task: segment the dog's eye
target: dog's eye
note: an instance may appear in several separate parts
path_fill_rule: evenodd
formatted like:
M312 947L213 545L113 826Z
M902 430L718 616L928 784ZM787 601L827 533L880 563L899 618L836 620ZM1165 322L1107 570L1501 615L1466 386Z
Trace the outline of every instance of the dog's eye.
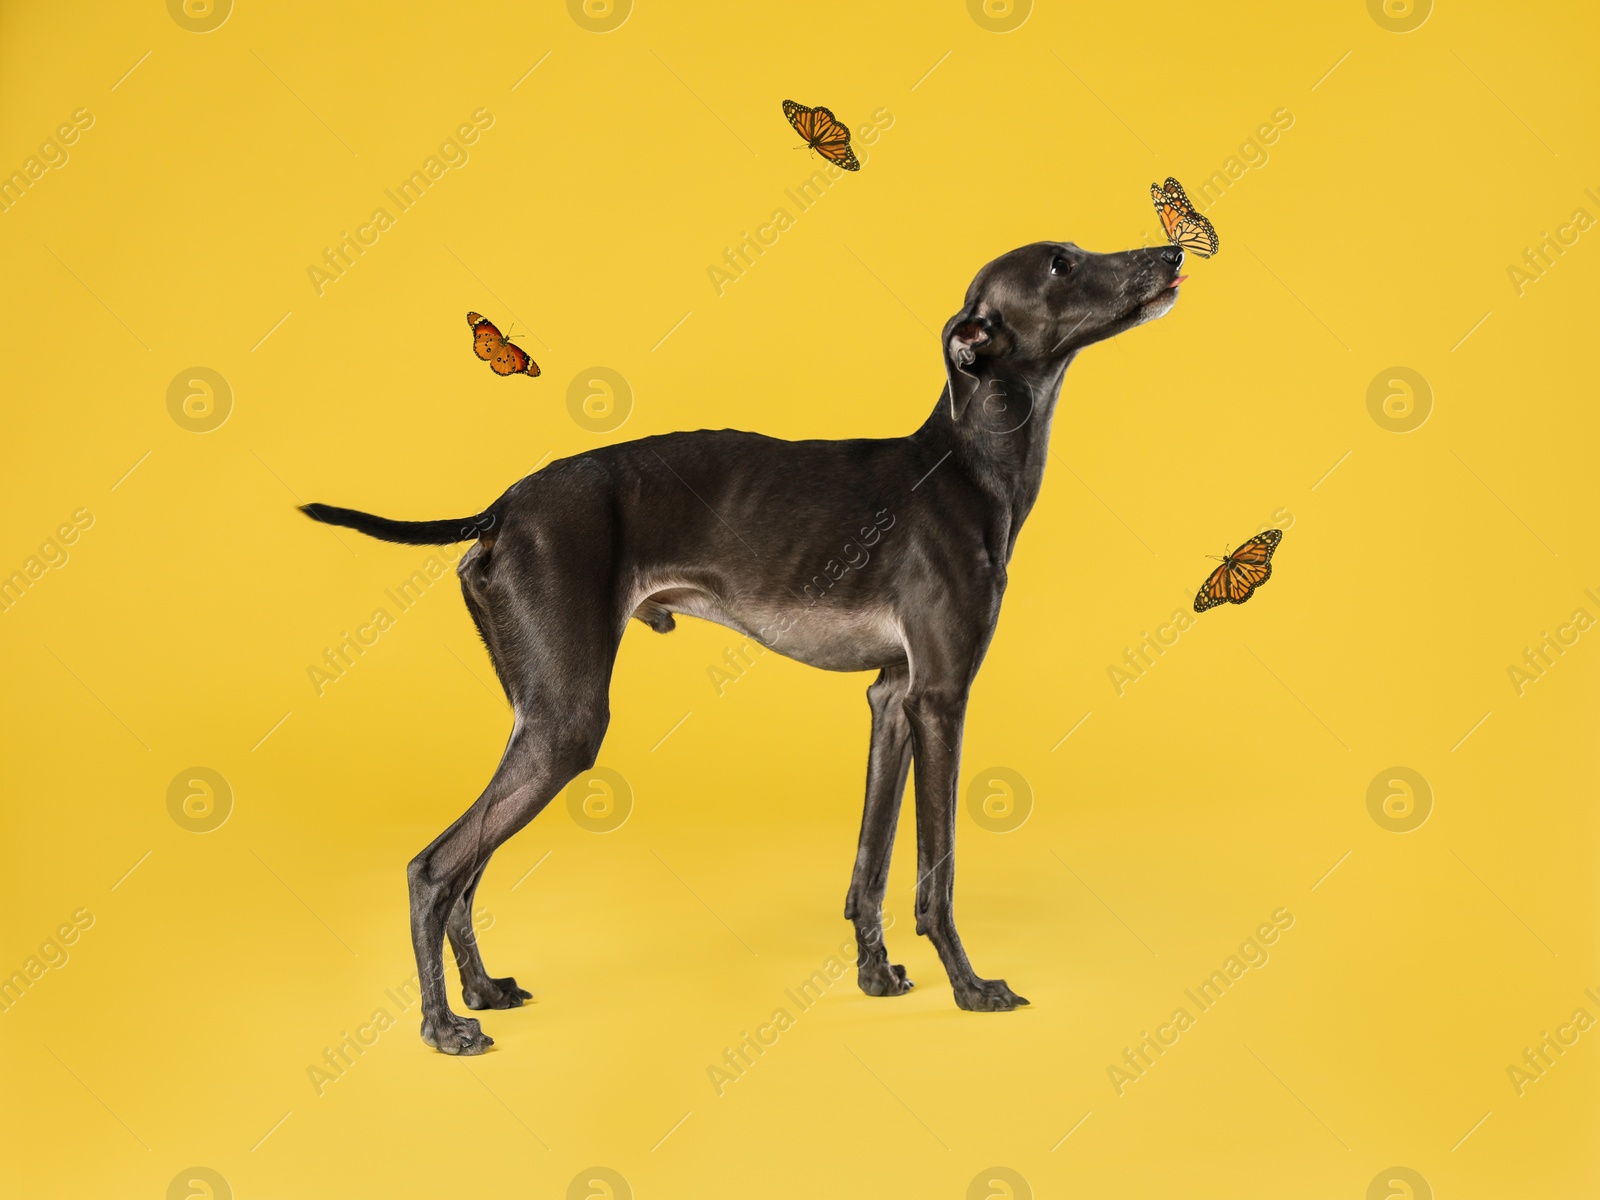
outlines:
M1053 258L1051 266L1051 274L1058 276L1065 276L1070 274L1073 268L1073 264L1064 256L1058 255Z

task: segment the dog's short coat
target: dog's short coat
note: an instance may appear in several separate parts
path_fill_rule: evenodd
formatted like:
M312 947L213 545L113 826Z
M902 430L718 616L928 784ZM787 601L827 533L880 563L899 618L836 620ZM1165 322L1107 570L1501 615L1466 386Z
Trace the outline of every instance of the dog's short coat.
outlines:
M942 334L946 386L934 411L915 433L898 439L788 442L732 430L675 433L614 445L553 463L516 484L480 514L457 520L402 522L314 503L303 510L313 518L405 544L475 543L458 564L465 600L515 712L514 726L499 767L477 801L408 865L412 936L423 992L422 1039L447 1054L478 1054L492 1044L477 1022L448 1007L441 959L443 937L451 939L469 1009L516 1007L531 996L512 979L488 976L474 938L471 915L475 890L492 852L535 817L568 782L595 763L609 720L608 693L615 655L630 617L667 633L680 613L721 623L788 657L828 670L880 672L868 691L872 729L859 848L844 911L858 938L858 983L869 995L900 995L912 985L882 945L881 911L898 811L913 758L918 852L915 928L936 946L961 1009L997 1011L1028 1003L1001 980L980 979L968 961L953 918L954 838L960 748L968 693L995 628L1016 538L1040 491L1053 413L1065 371L1080 349L1169 312L1176 299L1183 252L1170 246L1096 255L1067 243L1036 243L1005 254L980 270Z

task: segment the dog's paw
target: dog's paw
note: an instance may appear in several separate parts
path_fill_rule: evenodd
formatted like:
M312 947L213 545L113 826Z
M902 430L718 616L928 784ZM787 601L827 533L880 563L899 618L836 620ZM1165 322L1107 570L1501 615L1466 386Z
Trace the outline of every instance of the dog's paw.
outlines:
M482 1033L480 1022L472 1018L463 1018L447 1012L442 1020L437 1022L425 1017L422 1023L421 1036L425 1043L431 1047L450 1055L469 1056L481 1054L494 1044L493 1039Z
M1029 1001L1013 992L1003 980L990 980L974 979L968 984L954 988L956 1004L963 1010L988 1012L1009 1010L1028 1005Z
M891 964L884 960L876 960L858 967L858 984L863 992L872 996L894 996L903 995L915 986L907 977L904 968L897 964Z
M522 1005L524 1001L532 999L532 994L519 986L513 977L489 978L483 986L463 984L463 999L467 1008L474 1010L515 1008Z

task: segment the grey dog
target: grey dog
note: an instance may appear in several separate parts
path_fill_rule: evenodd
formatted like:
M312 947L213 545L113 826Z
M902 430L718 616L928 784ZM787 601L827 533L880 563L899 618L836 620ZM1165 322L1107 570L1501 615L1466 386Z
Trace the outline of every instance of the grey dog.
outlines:
M666 634L679 613L721 623L780 653L823 670L879 672L867 691L873 721L859 846L844 910L857 935L859 987L872 996L902 995L912 986L901 966L889 963L882 936L882 906L899 809L913 758L918 862L915 927L935 945L961 1009L998 1012L1029 1003L1000 980L979 978L967 958L953 917L954 843L960 749L969 692L995 629L1017 535L1040 493L1052 420L1065 371L1081 349L1166 314L1176 302L1183 252L1171 246L1097 255L1067 243L1044 242L1013 250L981 268L942 334L946 385L931 416L906 438L790 442L733 430L683 432L639 439L557 461L518 482L476 517L408 523L315 503L303 508L312 518L406 545L476 541L457 567L466 602L515 713L514 725L498 768L476 802L408 864L410 920L422 991L422 1040L446 1054L479 1054L493 1043L476 1021L450 1011L444 981L441 942L450 937L469 1009L510 1008L532 997L513 980L487 975L470 920L475 890L493 851L532 820L570 780L593 767L607 729L613 660L630 617Z

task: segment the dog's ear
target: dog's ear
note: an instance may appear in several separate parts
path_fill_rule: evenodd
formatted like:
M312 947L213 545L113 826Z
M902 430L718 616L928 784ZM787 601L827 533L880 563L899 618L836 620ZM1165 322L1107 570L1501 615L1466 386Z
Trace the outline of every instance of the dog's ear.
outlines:
M952 418L958 422L980 384L980 370L978 366L978 348L990 342L993 336L991 319L967 310L951 318L943 330L943 346Z

